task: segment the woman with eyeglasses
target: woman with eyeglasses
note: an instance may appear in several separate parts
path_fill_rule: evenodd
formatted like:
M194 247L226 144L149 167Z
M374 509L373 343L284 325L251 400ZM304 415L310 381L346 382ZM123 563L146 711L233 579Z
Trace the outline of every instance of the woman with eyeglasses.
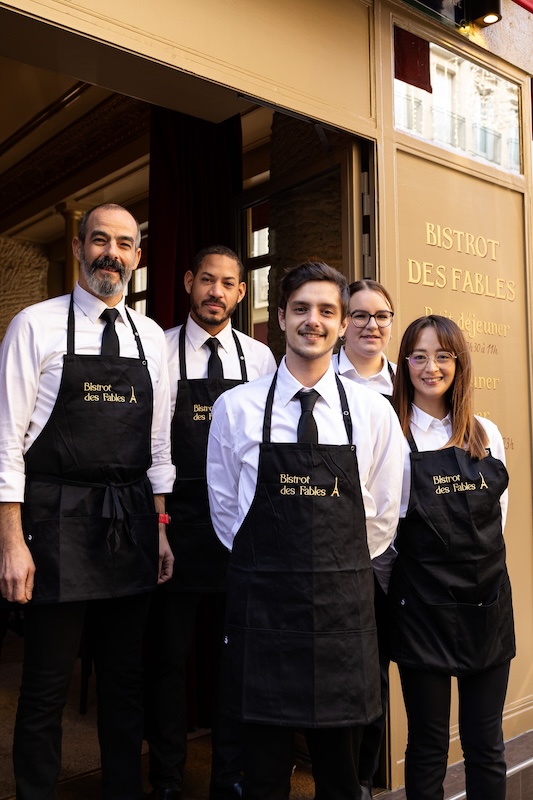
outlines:
M383 352L390 340L394 313L392 300L386 288L376 281L369 279L355 281L350 286L350 300L349 311L350 321L345 334L345 341L333 363L338 373L382 394L391 397L395 366L389 362Z
M383 352L390 340L394 313L393 302L386 288L375 280L365 279L356 281L350 285L349 323L344 337L345 341L338 354L332 358L334 367L338 373L391 399L396 365L389 362ZM372 562L375 578L374 597L380 661L382 712L380 717L364 729L358 754L358 775L361 786L361 800L370 800L372 795L373 778L379 767L380 753L386 725L386 710L388 699L388 673L390 660L387 639L387 603L386 596L388 579L395 551L392 546Z
M408 737L405 766L406 797L410 800L442 800L448 753L451 676L457 676L459 696L459 730L465 762L467 800L505 800L506 786L502 717L511 658L516 654L510 583L506 566L503 530L506 515L508 478L502 438L494 422L472 414L472 365L464 336L455 322L439 315L418 318L407 327L401 342L393 400L407 443L400 523L395 543L398 554L392 570L388 597L391 615L391 658L398 663L408 720Z

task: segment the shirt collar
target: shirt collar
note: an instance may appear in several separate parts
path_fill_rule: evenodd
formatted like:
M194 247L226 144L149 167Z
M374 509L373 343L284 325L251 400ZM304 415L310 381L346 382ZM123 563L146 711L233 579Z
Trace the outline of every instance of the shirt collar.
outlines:
M418 427L422 431L427 432L432 427L436 429L440 429L444 428L446 431L451 430L451 418L449 413L443 420L439 420L425 412L414 404L412 404L412 410L411 423Z
M75 303L86 316L94 323L98 320L101 314L108 306L104 301L83 289L77 282L73 294ZM125 299L123 295L121 299L114 307L120 313L116 320L128 325L125 308Z
M189 313L186 325L186 336L195 352L200 350L211 336L206 330L196 323ZM227 325L215 335L224 350L228 352L233 340L232 326L228 319Z
M347 356L344 346L339 351L338 356L339 374L345 375L352 372L363 381L369 380L367 378L360 375L360 374ZM389 380L388 361L382 353L382 369L372 377L383 376L387 381Z
M280 402L283 406L287 406L289 402L293 399L296 393L305 387L290 373L286 365L286 360L284 356L278 368L278 375L276 384L276 388ZM331 363L325 374L313 387L332 409L338 402L339 394L337 385L335 372Z

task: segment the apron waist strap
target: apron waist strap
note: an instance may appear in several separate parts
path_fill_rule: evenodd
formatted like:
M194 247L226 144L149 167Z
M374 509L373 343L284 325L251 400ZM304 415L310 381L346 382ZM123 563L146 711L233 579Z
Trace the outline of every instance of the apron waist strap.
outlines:
M99 488L106 489L111 487L118 489L132 486L143 481L146 476L146 472L130 481L117 483L104 482L77 481L54 475L44 473L32 472L27 475L27 480L40 482L66 485L93 488Z
M121 541L121 535L124 534L134 545L138 544L135 532L131 524L130 516L121 501L120 490L140 483L145 480L145 475L126 483L114 484L95 483L67 480L52 475L41 473L32 473L26 477L31 481L89 488L104 489L105 491L100 513L101 518L109 521L106 537L108 549L111 555L119 550Z

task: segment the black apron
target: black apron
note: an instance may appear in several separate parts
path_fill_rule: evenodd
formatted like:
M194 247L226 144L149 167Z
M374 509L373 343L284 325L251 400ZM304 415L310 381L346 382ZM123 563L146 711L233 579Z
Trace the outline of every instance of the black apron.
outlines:
M228 571L227 617L223 651L223 680L227 712L243 721L308 728L360 725L375 720L381 711L376 631L373 598L373 573L368 551L365 517L355 445L278 444L270 442L271 416L277 373L267 396L255 498L235 538ZM352 443L352 424L344 388L337 378L348 442Z
M212 407L217 398L225 391L247 381L247 372L241 345L236 333L232 331L241 366L241 381L222 378L210 379L187 379L185 351L185 324L179 334L180 377L171 433L172 459L176 467L176 479L172 495L167 498L166 506L172 520L166 532L175 558L173 578L163 586L166 591L211 592L224 591L229 552L219 540L211 523L207 490L206 469L207 446Z
M26 485L23 512L24 535L36 566L33 602L59 602L113 597L139 593L156 588L158 572L158 526L151 485L146 473L151 463L151 431L153 404L152 385L139 335L129 314L128 318L137 342L139 359L94 355L76 355L74 341L75 326L72 296L68 317L67 346L59 392L49 420L26 454Z
M508 484L508 473L503 463L490 455L480 460L471 458L465 450L454 446L435 451L418 452L411 434L411 492L406 518L401 520L395 544L398 554L393 568L389 589L392 659L408 667L431 670L461 676L502 665L515 655L515 645L511 590L505 559L505 546L502 532L500 498Z

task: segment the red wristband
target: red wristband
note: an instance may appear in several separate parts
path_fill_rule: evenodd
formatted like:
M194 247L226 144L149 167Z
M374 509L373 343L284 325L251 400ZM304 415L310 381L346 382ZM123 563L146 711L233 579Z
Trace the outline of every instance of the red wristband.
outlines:
M159 525L160 524L170 525L171 518L169 514L167 513L159 513L158 518Z

